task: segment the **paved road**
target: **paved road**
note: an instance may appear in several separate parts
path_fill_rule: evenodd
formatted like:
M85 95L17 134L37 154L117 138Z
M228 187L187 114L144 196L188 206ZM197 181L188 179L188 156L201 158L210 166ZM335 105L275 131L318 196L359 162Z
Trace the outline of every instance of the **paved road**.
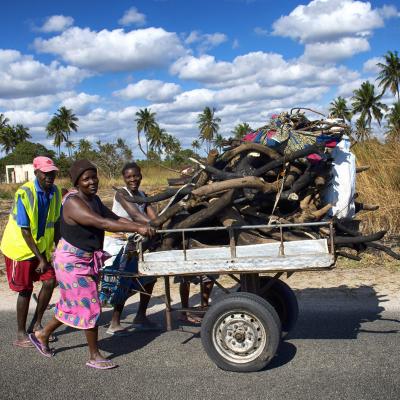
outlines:
M266 370L250 374L224 372L211 363L202 349L200 339L186 332L178 331L166 333L135 333L125 338L110 338L105 335L105 328L100 328L101 348L120 364L120 368L110 371L95 371L85 367L87 352L83 333L61 328L56 345L57 355L52 359L47 359L30 349L15 349L10 344L13 337L14 314L10 311L0 311L0 389L0 399L26 399L36 398L59 399L215 399L239 398L248 399L329 399L400 400L400 329L399 310L384 311L379 299L371 288L355 295L345 292L340 300L335 292L335 303L326 291L322 299L316 291L310 290L299 293L301 312L297 326L289 339L282 343L276 357ZM108 321L110 312L103 314L103 321ZM156 312L153 317L161 320L161 312Z

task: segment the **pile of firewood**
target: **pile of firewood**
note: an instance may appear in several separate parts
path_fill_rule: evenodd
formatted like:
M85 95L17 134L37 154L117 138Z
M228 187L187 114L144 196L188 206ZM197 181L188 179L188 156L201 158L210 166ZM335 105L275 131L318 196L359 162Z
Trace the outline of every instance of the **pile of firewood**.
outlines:
M252 136L259 138L259 142L228 139L221 155L213 148L205 160L191 160L197 167L186 184L180 187L171 187L156 195L146 198L125 196L126 200L138 203L168 202L167 206L152 224L157 229L175 229L208 226L259 225L268 224L272 225L313 222L329 219L327 214L333 205L324 203L324 193L331 178L332 159L330 155L332 148L327 143L339 142L344 134L348 133L349 127L341 121L329 119L310 120L298 110L276 116L265 126L254 132ZM387 247L377 242L383 238L386 230L365 236L360 232L357 219L341 220L333 217L335 232L335 248L337 254L360 261L358 253L370 248L381 250L398 259L400 256ZM280 240L280 231L269 227L247 231L237 231L237 245L274 242ZM187 248L229 244L229 235L218 231L214 232L187 234ZM283 239L287 241L311 238L329 237L329 228L317 226L297 227L283 231ZM163 236L159 249L166 250L181 246L179 235L170 234ZM356 213L362 210L374 210L379 207L355 202ZM368 167L358 167L357 173L365 171Z

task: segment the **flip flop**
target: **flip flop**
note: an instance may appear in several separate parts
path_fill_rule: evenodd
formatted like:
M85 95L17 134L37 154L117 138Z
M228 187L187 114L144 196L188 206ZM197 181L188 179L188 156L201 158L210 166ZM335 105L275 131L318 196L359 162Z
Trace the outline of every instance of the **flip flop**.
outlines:
M29 339L24 339L26 340L17 340L13 342L13 346L17 347L26 348L33 348L35 347Z
M50 334L49 339L49 343L52 343L58 341L58 339L54 334ZM34 333L38 331L41 331L39 330L34 330L36 331L27 332L30 333Z
M132 332L125 329L121 330L113 331L109 329L106 332L106 334L113 336L117 336L121 337L128 336L132 335Z
M49 358L54 356L54 352L48 347L42 344L36 337L34 333L32 333L28 335L29 339L36 349L44 356Z
M89 360L85 365L91 368L104 370L108 369L112 369L118 367L118 365L113 363L110 360ZM111 362L113 364L106 366L105 367L104 363L109 363Z

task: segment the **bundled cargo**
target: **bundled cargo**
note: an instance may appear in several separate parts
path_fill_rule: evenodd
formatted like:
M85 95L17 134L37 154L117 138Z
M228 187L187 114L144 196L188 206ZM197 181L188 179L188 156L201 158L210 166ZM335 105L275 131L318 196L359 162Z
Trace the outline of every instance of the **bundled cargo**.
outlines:
M359 260L358 253L370 247L384 251L393 257L400 259L399 255L377 241L383 239L386 230L364 236L359 230L359 222L354 216L361 210L377 210L377 206L363 204L356 201L355 182L356 173L364 171L367 167L356 168L354 155L350 152L349 126L339 119L326 119L310 120L301 109L295 109L273 116L267 125L247 134L242 140L227 140L222 155L212 149L205 161L191 159L197 168L184 185L179 188L171 187L157 195L145 198L139 197L126 197L127 201L139 203L169 202L157 218L151 222L155 228L180 229L207 226L258 225L269 224L271 228L262 228L237 233L236 241L239 245L263 243L270 243L281 240L281 233L272 226L283 224L312 222L333 219L335 230L335 248L340 255ZM216 230L215 234L193 234L187 236L187 248L229 244L229 237ZM283 233L285 241L328 237L329 233L326 228L317 226L291 228ZM181 243L173 233L162 237L160 249L166 250L180 247ZM344 252L342 248L354 250Z

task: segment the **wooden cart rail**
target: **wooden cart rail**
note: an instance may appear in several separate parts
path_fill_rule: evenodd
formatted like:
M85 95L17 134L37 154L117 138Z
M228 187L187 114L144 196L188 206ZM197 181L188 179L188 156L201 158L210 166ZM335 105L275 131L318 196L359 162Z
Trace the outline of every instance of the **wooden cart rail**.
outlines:
M138 241L139 269L139 275L159 276L176 275L219 274L261 272L296 271L330 268L334 265L335 259L334 252L333 225L331 221L299 224L250 225L246 226L216 227L192 228L182 229L160 230L160 234L170 233L181 234L182 250L174 250L151 252L147 253L143 251L142 242ZM187 249L186 240L188 234L205 231L228 231L230 239L230 245L195 249ZM236 245L235 231L242 230L253 230L255 229L274 229L280 231L280 242L249 245ZM312 239L289 241L284 241L283 232L284 228L306 227L329 226L329 239Z

